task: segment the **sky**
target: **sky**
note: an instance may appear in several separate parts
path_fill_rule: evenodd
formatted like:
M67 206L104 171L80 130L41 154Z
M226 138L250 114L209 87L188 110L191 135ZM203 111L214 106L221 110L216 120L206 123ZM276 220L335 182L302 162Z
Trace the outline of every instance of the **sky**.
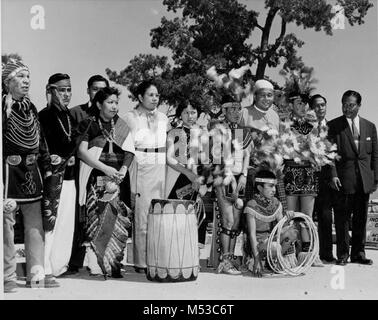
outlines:
M148 53L169 55L169 51L165 49L157 50L150 47L150 29L159 26L162 16L175 17L173 13L168 13L160 0L2 0L1 25L2 30L1 37L2 53L18 52L30 67L32 84L29 94L39 110L45 106L45 86L50 75L57 72L68 73L71 77L73 92L71 106L86 102L88 98L86 91L86 82L91 75L99 73L105 75L106 68L119 71L127 66L132 58L140 53ZM374 0L374 7L370 9L363 25L351 27L346 22L344 30L336 29L333 36L327 36L323 31L317 32L311 29L304 29L293 24L288 24L287 33L293 32L306 44L298 51L305 63L315 69L314 77L318 79L314 93L320 93L328 99L328 118L331 119L341 114L341 97L343 92L349 89L358 90L362 95L361 115L378 124L378 58L378 36L377 1ZM34 30L31 26L31 21L35 14L30 11L35 4L43 7L45 16L45 28ZM249 8L259 12L259 21L262 25L266 12L263 0L239 0ZM128 97L128 91L124 88L120 103L121 114L135 105ZM267 69L267 75L280 84L285 82L276 69ZM271 40L278 34L280 19L275 19ZM258 44L260 32L257 28L251 39L252 43Z

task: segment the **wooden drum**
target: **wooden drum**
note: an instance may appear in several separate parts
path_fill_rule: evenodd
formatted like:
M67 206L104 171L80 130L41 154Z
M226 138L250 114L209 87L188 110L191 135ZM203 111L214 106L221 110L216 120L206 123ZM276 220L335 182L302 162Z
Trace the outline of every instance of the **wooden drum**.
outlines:
M199 270L199 262L197 218L194 205L195 201L183 200L170 200L152 199L148 216L147 237L147 278L152 281L167 282L189 281L196 280Z

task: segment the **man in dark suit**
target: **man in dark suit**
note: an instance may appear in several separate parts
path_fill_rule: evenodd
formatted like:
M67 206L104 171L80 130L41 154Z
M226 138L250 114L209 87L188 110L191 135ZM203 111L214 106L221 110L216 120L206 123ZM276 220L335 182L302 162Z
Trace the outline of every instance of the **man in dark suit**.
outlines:
M318 179L319 183L319 192L315 200L314 211L317 217L318 223L319 245L319 256L323 263L335 263L336 259L333 255L332 248L333 244L332 239L332 190L330 187L330 166L324 166L319 173ZM309 105L315 112L317 117L319 129L323 127L327 127L328 122L325 117L327 109L327 102L326 98L319 94L316 94L311 97Z
M83 120L87 118L92 114L96 107L92 106L92 102L95 95L101 88L109 87L109 83L107 79L100 75L95 75L90 77L87 83L87 92L89 96L89 102L76 106L70 109L70 113L74 120L74 126L77 126Z
M374 261L366 258L365 254L366 226L369 195L377 189L378 179L378 147L376 126L371 122L357 115L361 106L361 96L357 91L347 90L342 97L342 110L344 115L333 120L328 123L329 129L329 139L337 145L340 158L332 169L332 180L331 185L335 192L335 219L337 250L337 264L342 265L346 265L349 255L349 221L352 211L352 245L350 257L352 263L357 263L371 265Z

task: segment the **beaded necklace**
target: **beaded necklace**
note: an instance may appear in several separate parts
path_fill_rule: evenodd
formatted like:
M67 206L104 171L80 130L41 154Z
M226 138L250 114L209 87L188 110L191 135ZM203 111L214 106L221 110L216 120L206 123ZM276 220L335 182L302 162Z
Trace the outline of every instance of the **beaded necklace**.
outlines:
M5 138L10 142L16 145L26 149L34 149L38 147L39 143L39 125L38 120L35 115L30 109L30 100L25 98L21 101L17 101L13 104L11 112L7 120Z
M111 126L110 132L105 129L102 124L100 118L98 118L98 123L103 136L109 143L109 153L113 153L113 142L115 142L115 130L113 117L110 122Z
M72 128L70 118L68 115L69 114L66 114L68 125L68 132L66 131L64 126L60 118L59 117L58 115L57 117L58 121L62 130L68 139L68 142L71 142Z
M111 126L110 132L106 130L103 126L101 121L99 117L98 122L99 126L102 133L102 134L108 142L114 142L115 138L115 132L114 121L112 118L110 122Z

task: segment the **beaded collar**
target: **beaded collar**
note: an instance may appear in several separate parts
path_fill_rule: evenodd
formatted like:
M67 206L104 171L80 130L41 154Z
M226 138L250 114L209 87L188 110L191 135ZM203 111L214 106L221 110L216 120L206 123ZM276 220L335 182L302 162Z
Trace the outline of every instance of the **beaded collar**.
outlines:
M256 194L255 197L255 199L256 203L263 207L267 207L272 204L273 201L270 199L260 194Z
M292 127L294 129L300 134L306 135L310 133L312 131L313 127L309 122L304 119L299 119L293 116L292 119L293 122Z

